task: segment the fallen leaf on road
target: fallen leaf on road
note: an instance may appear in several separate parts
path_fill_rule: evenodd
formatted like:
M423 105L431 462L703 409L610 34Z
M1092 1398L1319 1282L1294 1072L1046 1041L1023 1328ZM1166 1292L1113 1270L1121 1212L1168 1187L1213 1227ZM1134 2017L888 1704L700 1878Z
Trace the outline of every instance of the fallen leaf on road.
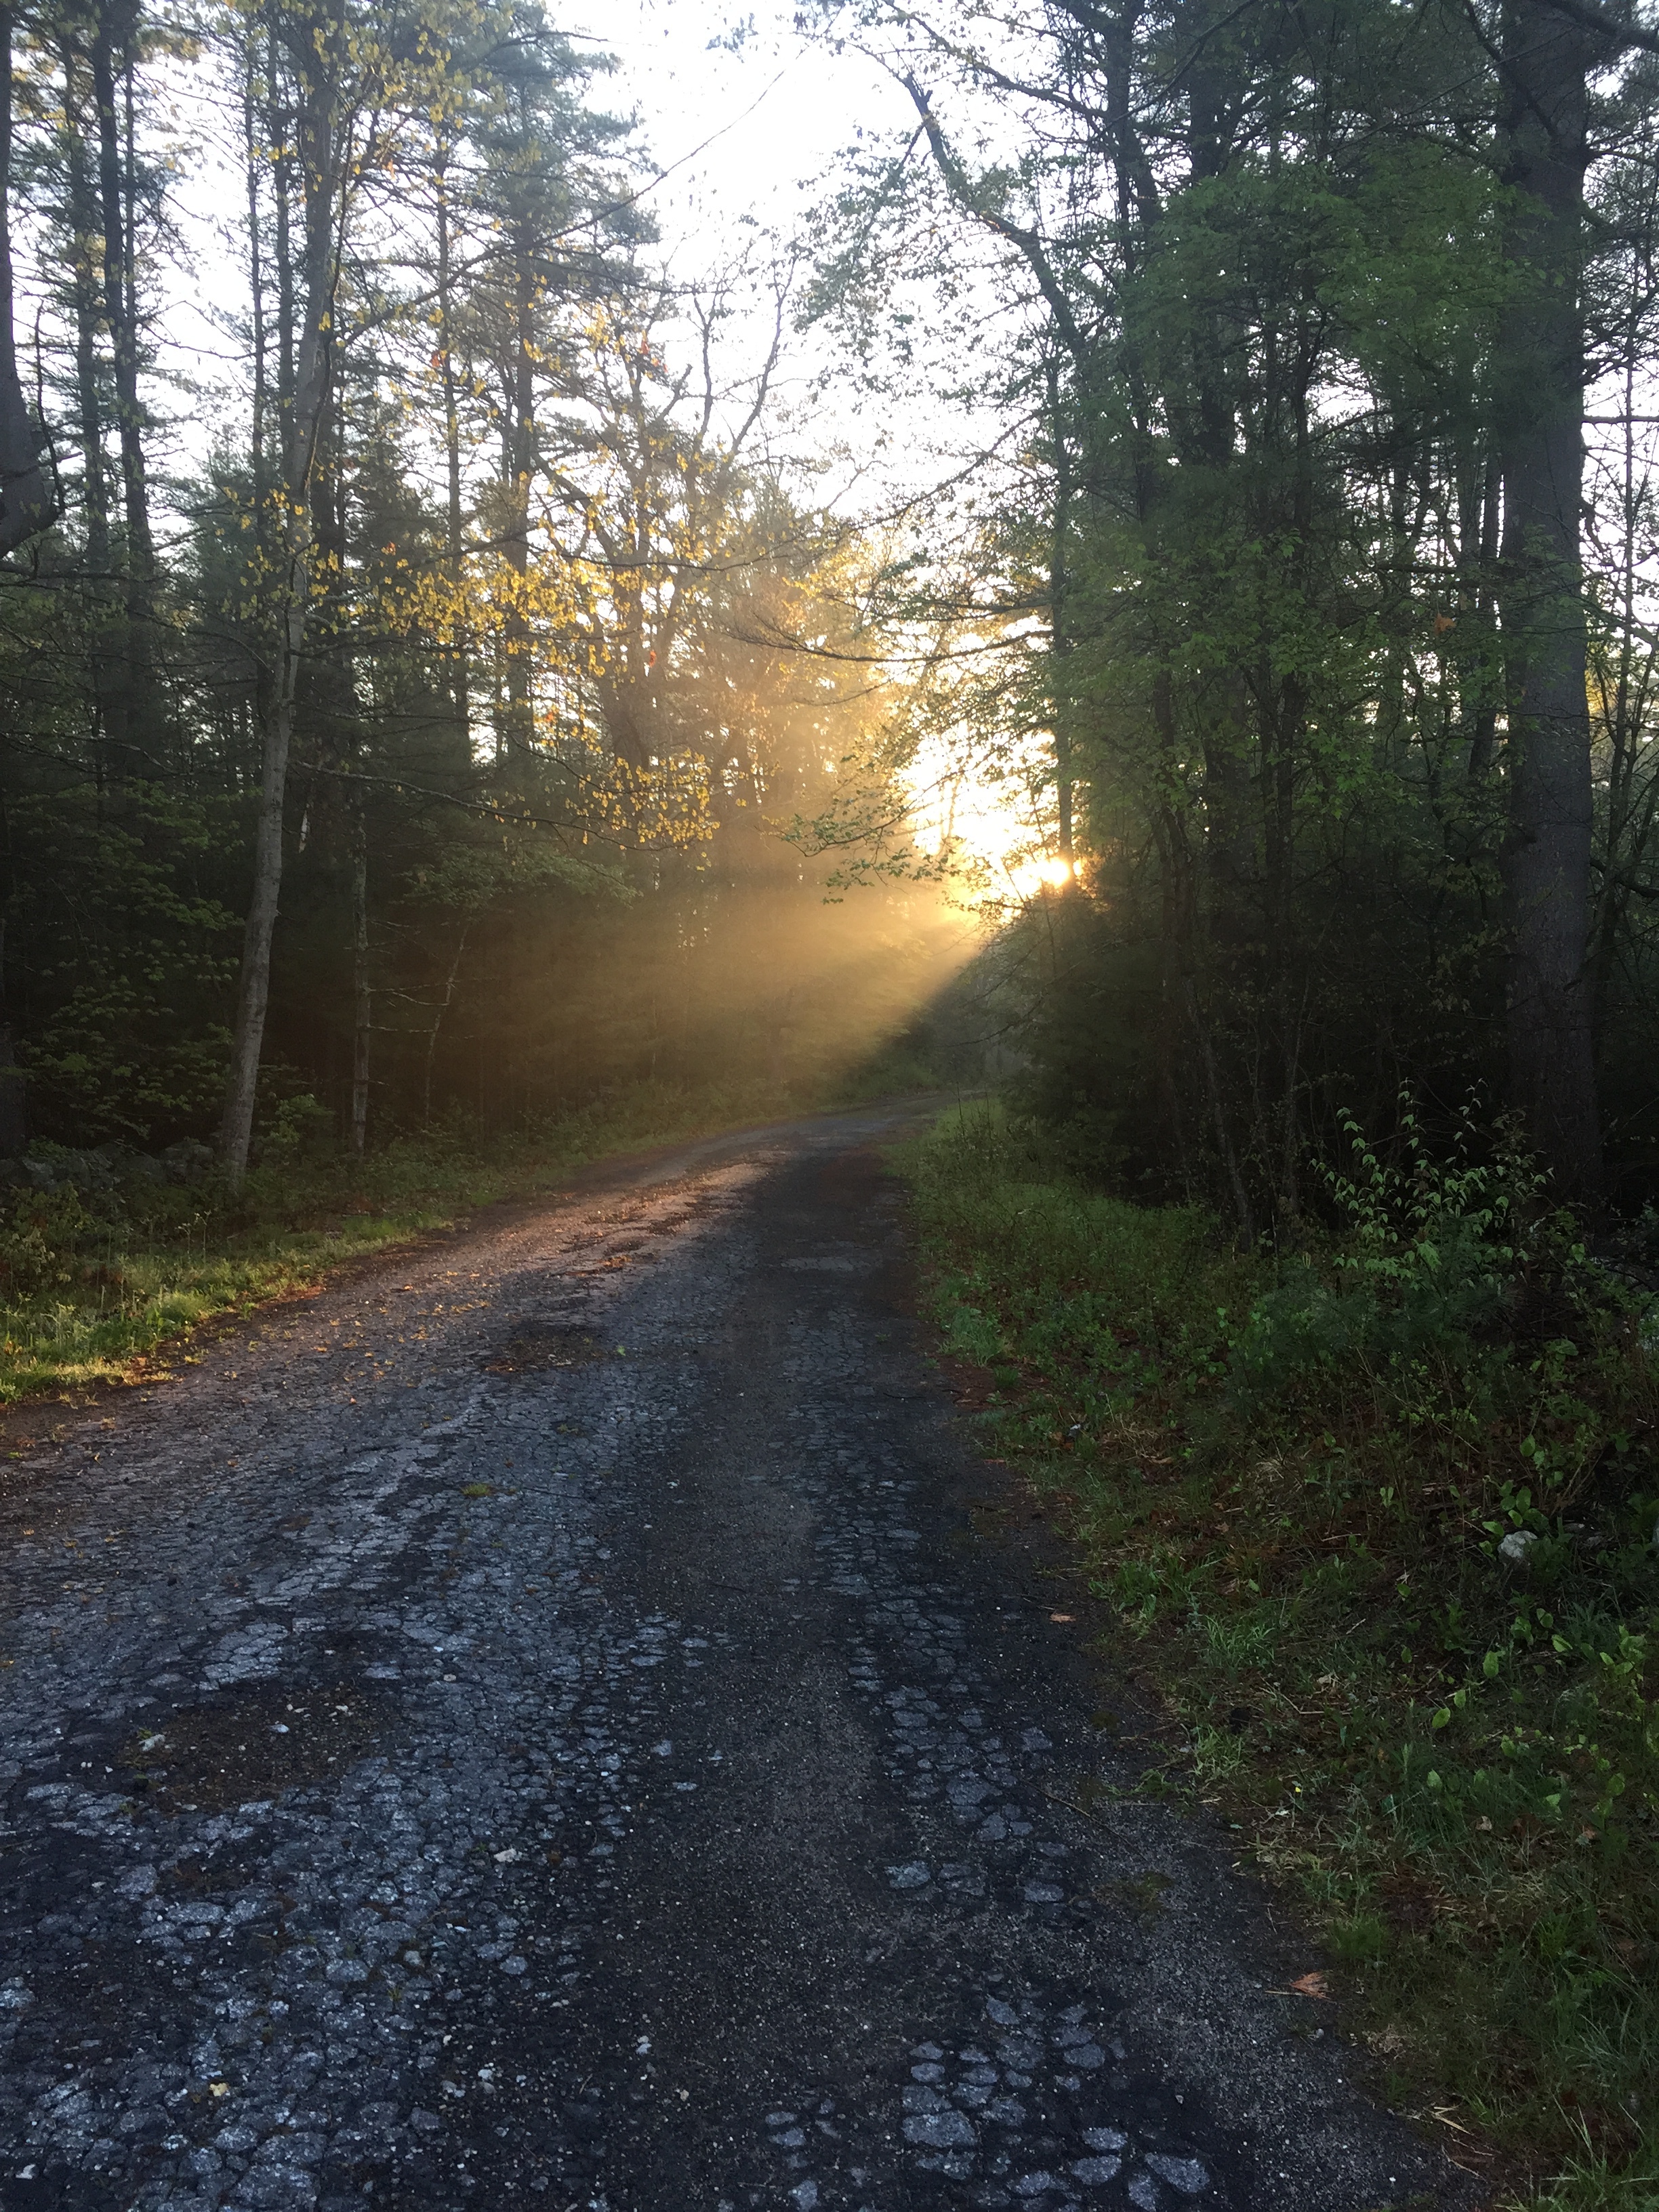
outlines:
M1292 1992L1312 1999L1328 2000L1331 1995L1325 1975L1320 1972L1311 1972L1293 1980L1289 1987Z
M1057 1623L1068 1624L1073 1622L1074 1618L1072 1614L1061 1612L1052 1612L1049 1615L1050 1621Z

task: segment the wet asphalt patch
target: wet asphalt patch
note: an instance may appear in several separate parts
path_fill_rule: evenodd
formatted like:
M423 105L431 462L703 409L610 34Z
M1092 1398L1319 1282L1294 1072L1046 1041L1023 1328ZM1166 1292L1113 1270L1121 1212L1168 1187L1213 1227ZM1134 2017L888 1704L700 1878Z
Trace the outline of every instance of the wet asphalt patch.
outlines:
M1050 2212L1346 2212L1475 2203L1475 2185L1365 2094L1308 2003L1279 1995L1307 1957L1285 1952L1216 1831L1136 1796L1115 1694L1079 1651L1050 1590L1024 1586L1000 1510L906 1315L902 1209L872 1150L876 1114L690 1149L589 1197L456 1239L220 1340L174 1389L74 1432L8 1502L15 1571L0 1658L0 2207L125 2212L545 2205L560 2212L907 2212L969 2206Z

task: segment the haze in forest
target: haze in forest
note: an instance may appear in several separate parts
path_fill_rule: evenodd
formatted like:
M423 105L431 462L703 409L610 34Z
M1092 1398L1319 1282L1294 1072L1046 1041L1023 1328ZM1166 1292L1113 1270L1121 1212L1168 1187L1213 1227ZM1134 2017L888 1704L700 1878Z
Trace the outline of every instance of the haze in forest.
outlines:
M33 329L35 390L57 403L46 538L32 532L18 599L24 709L62 743L24 752L45 771L11 810L21 866L10 1007L26 1071L12 1135L155 1146L220 1130L234 1171L286 1100L313 1102L352 1149L446 1120L520 1127L632 1084L763 1081L805 1099L900 1041L939 982L973 950L972 908L942 881L938 774L909 776L920 738L867 601L885 552L844 495L865 463L826 428L797 329L804 258L761 204L735 205L733 179L807 111L776 69L757 95L743 52L709 52L720 26L665 18L667 67L648 10L633 25L631 61L530 9L468 18L206 16L185 27L112 15L13 19L13 325ZM76 619L59 620L72 568Z
M1564 1196L1644 1193L1651 1127L1648 133L1655 40L1637 20L1536 0L1505 13L1344 5L1294 24L1269 8L767 10L647 6L602 20L440 0L280 0L164 16L124 0L12 11L5 412L9 1143L211 1139L234 1182L286 1102L306 1100L349 1154L456 1117L487 1133L646 1084L750 1077L803 1098L885 1053L1023 1069L1021 1097L1101 1172L1218 1204L1247 1235L1299 1220L1346 1112L1381 1127L1405 1091L1441 1115L1517 1114Z

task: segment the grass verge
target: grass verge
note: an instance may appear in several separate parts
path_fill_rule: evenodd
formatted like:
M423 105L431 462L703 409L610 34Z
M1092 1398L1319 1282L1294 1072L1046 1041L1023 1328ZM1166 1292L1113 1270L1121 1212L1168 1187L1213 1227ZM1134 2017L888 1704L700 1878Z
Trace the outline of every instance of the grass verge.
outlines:
M640 1085L519 1134L482 1143L463 1128L400 1139L357 1162L334 1152L305 1151L306 1116L289 1114L239 1194L211 1178L184 1187L126 1179L92 1192L70 1186L0 1196L0 1406L42 1392L68 1393L154 1376L163 1347L194 1326L313 1284L331 1268L450 1223L475 1207L505 1198L532 1196L584 1163L653 1145L845 1103L872 1092L858 1083L805 1099L776 1085Z
M1134 1206L1068 1181L990 1105L952 1114L895 1155L914 1192L935 1316L950 1352L988 1371L988 1440L1058 1507L1139 1674L1156 1687L1179 1727L1180 1751L1144 1784L1218 1808L1266 1875L1297 1892L1324 1937L1344 2026L1374 2054L1389 2102L1442 2129L1449 2148L1531 2212L1651 2212L1659 2203L1659 1534L1654 1304L1586 1258L1518 1170L1432 1162L1407 1120L1403 1167L1384 1166L1357 1140L1355 1175L1330 1193L1341 1234L1291 1262L1232 1250L1200 1212Z

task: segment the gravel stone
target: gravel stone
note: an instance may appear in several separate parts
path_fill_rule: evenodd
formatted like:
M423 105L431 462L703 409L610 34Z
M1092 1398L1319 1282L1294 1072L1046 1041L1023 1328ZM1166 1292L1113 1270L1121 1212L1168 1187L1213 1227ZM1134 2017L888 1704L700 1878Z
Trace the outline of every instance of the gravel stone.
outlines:
M1074 2161L1069 2170L1075 2179L1089 2187L1103 2186L1115 2179L1121 2168L1122 2160L1114 2156L1101 2155Z
M935 2148L946 2148L971 2145L975 2140L971 2124L961 2114L954 2112L927 2113L905 2119L902 2124L903 2135L911 2142Z
M1204 2166L1196 2160L1154 2152L1146 2154L1146 2163L1153 2172L1176 2190L1191 2196L1201 2194L1208 2186L1209 2178Z

